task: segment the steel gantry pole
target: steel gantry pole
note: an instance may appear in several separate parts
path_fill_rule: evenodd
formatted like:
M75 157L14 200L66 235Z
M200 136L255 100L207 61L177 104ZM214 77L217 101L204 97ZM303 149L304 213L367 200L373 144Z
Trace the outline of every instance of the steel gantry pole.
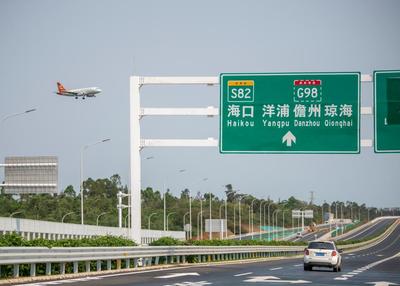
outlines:
M136 243L141 244L141 162L140 158L141 142L140 119L141 118L140 93L141 82L140 81L140 77L136 76L132 76L130 79L130 151L130 181L131 203L131 237Z

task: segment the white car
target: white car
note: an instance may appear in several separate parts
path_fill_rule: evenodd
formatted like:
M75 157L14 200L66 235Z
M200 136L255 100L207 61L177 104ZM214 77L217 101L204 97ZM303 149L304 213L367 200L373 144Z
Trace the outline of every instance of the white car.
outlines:
M341 271L342 265L342 259L340 253L343 251L338 250L334 242L330 241L311 241L304 252L304 271L311 271L313 266L333 268L333 271L336 272Z
M296 238L302 238L303 237L302 232L297 232L296 234Z

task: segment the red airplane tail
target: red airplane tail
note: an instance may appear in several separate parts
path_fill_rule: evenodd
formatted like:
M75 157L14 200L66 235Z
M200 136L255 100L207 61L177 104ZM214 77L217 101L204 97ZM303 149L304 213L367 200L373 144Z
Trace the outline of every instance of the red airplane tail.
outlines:
M59 82L57 82L58 93L62 93L66 91L66 90L63 85Z

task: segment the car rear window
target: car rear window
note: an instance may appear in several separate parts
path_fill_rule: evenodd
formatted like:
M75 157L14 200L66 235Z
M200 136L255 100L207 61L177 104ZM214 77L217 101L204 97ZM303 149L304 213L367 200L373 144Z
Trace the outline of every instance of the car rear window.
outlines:
M308 247L308 249L323 249L334 250L334 245L332 243L320 242L311 242Z

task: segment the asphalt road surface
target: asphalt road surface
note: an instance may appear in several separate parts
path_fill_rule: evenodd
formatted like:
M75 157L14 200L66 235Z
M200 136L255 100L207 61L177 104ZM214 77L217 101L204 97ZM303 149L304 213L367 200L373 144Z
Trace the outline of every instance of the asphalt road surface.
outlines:
M330 269L316 268L312 271L303 271L302 258L283 259L268 261L245 263L226 264L199 266L181 266L173 269L141 272L134 272L75 279L29 284L24 285L77 285L82 286L101 285L136 285L153 286L157 285L166 286L238 285L259 285L265 284L279 285L302 284L327 285L390 285L375 283L383 281L400 284L400 226L398 223L396 229L382 242L370 248L361 251L350 253L343 253L343 263L342 272L335 273Z
M377 221L369 226L367 226L350 235L345 236L340 240L356 240L365 239L380 233L387 227L394 222L395 219L383 219Z

